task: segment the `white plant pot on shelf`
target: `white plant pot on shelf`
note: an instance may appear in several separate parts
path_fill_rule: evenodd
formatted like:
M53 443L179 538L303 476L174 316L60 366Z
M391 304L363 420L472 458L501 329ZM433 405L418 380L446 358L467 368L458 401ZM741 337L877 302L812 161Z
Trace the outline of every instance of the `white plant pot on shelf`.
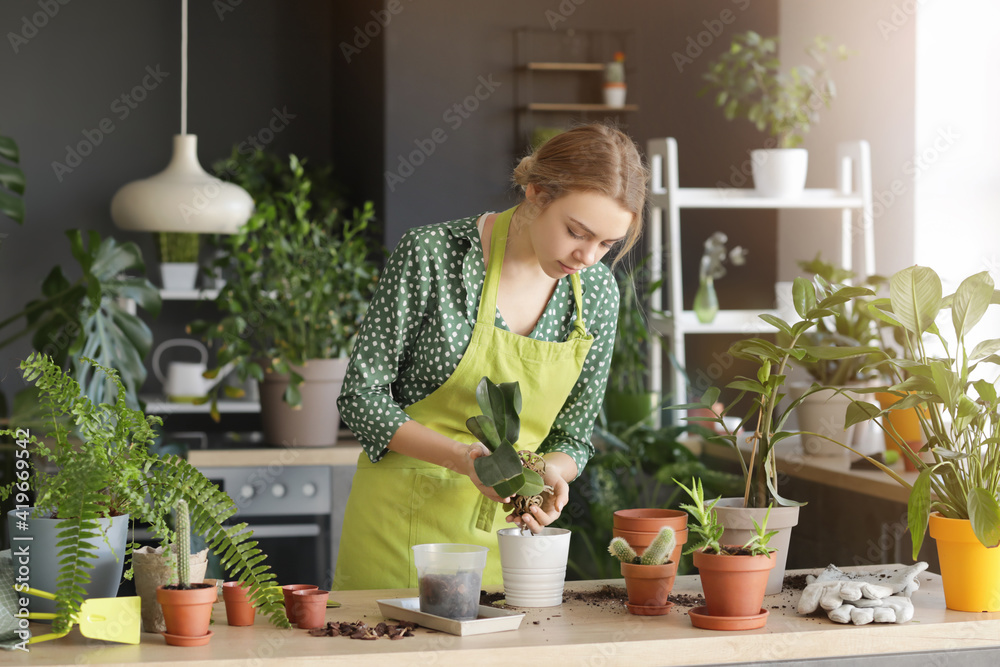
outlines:
M796 148L786 148L784 149L760 149L751 151L751 165L754 185L757 193L764 197L796 197L804 191L808 165L808 153L806 149Z
M168 290L190 290L194 289L198 273L198 264L195 262L188 263L166 262L160 265L163 289Z

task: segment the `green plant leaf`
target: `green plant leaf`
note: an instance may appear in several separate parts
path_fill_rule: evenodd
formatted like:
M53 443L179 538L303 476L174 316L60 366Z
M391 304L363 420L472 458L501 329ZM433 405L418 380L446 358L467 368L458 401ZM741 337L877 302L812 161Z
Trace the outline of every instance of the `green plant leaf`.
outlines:
M984 271L977 274L970 276L963 280L956 292L952 304L952 318L957 337L960 339L980 321L986 312L994 289L994 283L988 272Z
M483 377L477 386L476 393L477 402L483 414L492 419L498 433L503 434L507 433L505 402L504 395L500 388L486 377Z
M996 338L982 341L974 347L969 356L970 360L976 360L985 358L999 351L1000 351L1000 338Z
M1000 545L1000 507L994 494L983 488L974 488L969 491L967 499L968 512L973 531L981 543L988 548L993 548Z
M934 323L942 304L942 288L940 279L932 269L919 266L913 266L902 270L893 275L890 281L890 297L892 312L903 328L918 335L928 330Z
M466 424L470 432L483 444L493 453L501 445L501 439L492 420L483 414L468 418Z
M797 313L801 318L806 319L809 312L815 308L817 303L815 289L809 280L801 276L795 278L793 282L793 304Z
M855 400L847 406L845 417L845 429L855 424L864 422L873 419L879 415L880 411L879 407L871 403L862 401Z
M911 489L908 501L907 521L913 546L912 558L917 559L925 535L930 508L930 479L934 468L928 467L921 471Z
M760 319L770 324L780 331L791 337L794 335L791 326L783 320L773 315L765 313L758 315Z
M504 398L504 408L506 425L505 436L506 440L513 444L517 442L519 437L520 424L519 415L522 405L522 400L519 386L519 382L500 383L498 386Z
M524 468L522 486L515 493L524 496L532 496L541 494L545 486L542 476L533 470Z
M488 456L477 457L473 462L477 474L483 484L496 488L499 484L522 476L524 469L516 450L508 443L504 442L492 453ZM504 494L498 492L502 497L506 497L510 493Z

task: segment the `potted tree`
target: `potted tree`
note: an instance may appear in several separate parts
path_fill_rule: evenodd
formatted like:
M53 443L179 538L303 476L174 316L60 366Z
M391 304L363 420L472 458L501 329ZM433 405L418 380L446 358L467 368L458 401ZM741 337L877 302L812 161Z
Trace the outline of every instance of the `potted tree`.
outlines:
M132 547L125 535L128 521L144 521L165 544L173 541L174 533L165 519L181 499L189 503L195 524L232 574L249 585L252 598L275 625L288 628L279 593L271 589L274 577L250 532L227 524L236 511L235 502L188 462L174 455L161 456L148 451L160 419L128 407L124 388L114 371L85 359L118 386L116 402L95 404L81 393L80 385L49 358L36 352L21 364L26 380L37 386L43 411L52 429L43 439L22 429L0 431L0 435L15 438L18 476L0 490L0 499L14 498L17 507L8 514L8 529L12 537L31 536L33 547L29 586L56 592L56 608L35 608L58 613L53 625L55 632L67 630L85 597L114 597ZM131 565L124 570L126 579L131 577Z
M760 315L761 319L774 327L779 335L777 343L761 338L739 340L729 348L729 354L757 365L755 376L739 376L726 387L740 393L720 412L712 409L720 395L720 389L712 387L705 391L700 402L676 405L669 408L699 411L685 418L692 421L712 423L721 432L707 436L709 441L729 445L735 450L745 481L743 498L724 498L714 508L726 530L724 540L728 543L744 543L755 533L754 526L769 515L771 527L778 531L774 542L779 554L768 582L767 594L778 594L782 586L791 528L797 524L800 503L781 496L778 490L778 474L775 462L776 444L804 432L784 430L788 419L804 400L823 387L815 385L794 400L784 401L787 389L785 383L790 363L869 356L878 348L817 346L808 345L805 333L817 326L819 320L833 314L832 308L852 298L875 296L870 289L858 286L817 287L805 278L797 277L793 283L793 303L800 320L792 325L771 314ZM735 428L730 429L724 418L734 411L747 394L753 399L751 405ZM741 440L749 443L749 452L740 447ZM751 435L747 437L737 435L744 430Z
M901 444L901 451L919 473L912 484L884 465L871 461L909 490L908 521L915 559L928 528L937 542L946 602L949 609L975 612L1000 610L1000 458L1000 393L997 389L996 366L1000 365L1000 339L992 338L974 344L968 339L972 329L983 320L990 306L1000 303L1000 294L987 271L965 278L952 295L944 296L940 277L930 267L912 266L891 276L888 298L873 301L869 311L898 333L904 347L903 354L883 350L891 384L867 390L893 393L901 400L884 409L866 401L854 400L847 413L846 426L916 407L930 460L925 460ZM950 310L951 330L947 337L935 322ZM896 431L882 426L888 436L898 438Z
M218 322L193 322L188 330L219 344L216 357L220 368L232 362L240 380L256 379L260 384L262 426L268 443L295 446L330 446L336 444L339 416L336 404L346 371L349 351L377 281L377 267L372 258L369 226L375 214L370 202L346 218L338 207L328 208L334 200L313 195L314 178L322 178L323 172L310 172L293 154L285 163L259 152L247 157L234 154L237 165L230 169L231 178L255 197L256 211L243 228L223 241L228 251L214 263L228 277L215 302L223 316ZM215 406L220 389L238 397L241 390L216 386L211 393L212 416L219 419Z
M742 630L759 628L765 625L769 612L762 608L769 573L775 566L775 549L768 546L769 541L776 531L767 531L768 511L760 523L754 522L754 534L742 545L724 544L723 527L719 524L715 510L718 499L706 504L703 489L699 481L692 480L691 488L674 481L691 496L693 504L683 506L698 523L692 523L689 529L695 537L688 549L694 556L694 564L699 569L706 605L690 610L689 616L694 627L717 630Z
M174 584L158 586L155 595L162 608L166 630L164 634L167 644L178 646L197 646L207 644L213 633L208 629L211 618L212 607L217 597L216 587L211 584L190 582L190 520L187 501L182 499L176 504L176 537L170 558L176 565L175 570L176 578Z
M159 232L156 236L160 265L162 284L163 288L169 290L189 290L195 287L198 271L198 260L200 241L200 235L196 233L170 232Z
M672 606L668 599L677 573L677 561L671 558L676 545L673 529L664 526L641 555L622 537L613 537L608 548L609 552L621 562L621 573L625 580L629 600L626 606L631 613L638 615L662 615L667 613Z
M837 91L827 69L826 60L831 54L842 60L849 55L844 44L833 48L826 37L817 36L806 50L816 66L799 65L782 72L782 65L777 55L778 41L775 37L765 38L752 31L735 36L729 48L710 63L704 77L708 84L701 93L714 92L716 105L722 107L727 120L743 118L753 123L759 131L769 133L768 148L751 151L752 173L756 191L766 197L790 197L801 193L805 185L808 157L806 150L798 147L802 143L803 136L818 119L820 109L829 106Z

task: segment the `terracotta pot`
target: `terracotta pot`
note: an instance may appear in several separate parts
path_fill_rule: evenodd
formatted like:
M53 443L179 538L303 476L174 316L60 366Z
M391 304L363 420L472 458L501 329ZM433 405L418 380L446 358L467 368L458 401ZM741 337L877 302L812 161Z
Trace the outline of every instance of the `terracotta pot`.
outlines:
M161 586L157 588L157 600L162 606L167 635L190 638L203 637L208 634L213 604L217 597L216 587L208 584L192 584L192 589L184 590L174 590ZM167 636L167 644L172 644L171 637Z
M629 604L634 606L653 607L661 608L665 614L669 608L668 597L673 587L677 571L677 563L672 561L662 565L648 565L621 563L621 572L625 580Z
M969 612L1000 612L1000 548L986 548L975 535L969 520L947 518L934 511L929 518L930 536L936 540L947 609Z
M735 616L744 617L760 615L769 572L775 567L776 559L774 553L769 556L743 556L708 554L698 550L693 556L694 565L698 568L702 584L708 616Z
M162 633L166 628L164 624L162 610L156 598L158 586L167 585L173 580L174 570L163 550L162 546L154 549L145 546L133 551L132 560L136 593L141 597L141 614L143 631L150 633ZM191 583L202 583L206 572L208 548L189 556Z
M254 625L255 609L248 599L246 587L240 582L232 581L223 584L223 595L226 611L227 621L230 626L249 626Z
M781 592L789 549L792 528L798 523L799 513L799 506L786 507L774 506L771 511L767 526L767 530L775 530L779 533L772 537L767 546L777 549L774 568L770 573L767 584L766 595L773 595ZM726 544L745 544L756 533L753 520L762 523L767 512L766 508L743 508L743 497L738 498L722 498L715 507L719 522L725 529L721 540Z
M336 445L340 419L336 403L342 387L348 364L348 358L306 360L305 366L292 366L293 370L304 378L300 388L302 400L301 408L293 409L282 399L289 382L289 375L270 372L265 374L264 381L260 383L261 419L265 440L268 444L292 447L327 447Z
M326 623L326 606L329 595L329 591L314 589L293 591L293 596L296 602L297 626L302 629L308 629L324 627Z
M686 512L680 510L653 508L635 508L615 511L613 515L613 537L623 537L640 556L649 545L662 527L670 527L675 531L676 545L670 556L670 561L679 562L683 545L687 543L688 535L687 525L688 517Z
M293 593L298 590L317 590L319 586L308 584L290 584L281 587L283 594L286 616L291 624L295 624L297 620L297 599L293 597Z

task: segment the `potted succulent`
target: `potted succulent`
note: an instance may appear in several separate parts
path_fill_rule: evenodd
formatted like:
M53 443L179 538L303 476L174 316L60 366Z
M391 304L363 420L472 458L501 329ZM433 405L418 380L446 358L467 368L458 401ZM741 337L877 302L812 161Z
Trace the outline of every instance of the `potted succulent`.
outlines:
M788 419L810 394L822 389L821 385L815 385L793 400L785 401L787 372L791 363L869 356L878 348L817 346L807 345L806 332L817 326L819 320L833 314L832 308L852 298L875 296L871 290L861 286L818 286L799 276L793 283L793 299L795 310L801 321L791 324L772 314L761 314L761 319L774 327L779 335L777 343L760 338L751 338L738 341L729 348L729 355L757 364L757 372L752 376L741 376L727 384L727 388L740 392L721 412L713 408L720 396L720 390L714 386L706 390L698 403L674 405L670 409L694 410L686 419L694 422L712 423L721 432L707 436L709 441L731 446L737 454L745 485L743 498L725 498L714 508L727 531L724 537L727 543L743 543L749 538L772 506L769 516L771 526L779 532L774 542L778 552L776 565L771 572L767 593L775 594L781 591L791 529L797 522L800 503L781 496L778 490L778 473L774 458L779 443L793 436L800 436L805 432L784 430ZM753 398L751 407L740 419L740 423L731 429L724 418L734 411L747 394ZM749 452L738 446L744 441L749 444ZM750 436L737 435L744 429Z
M719 309L718 301L714 285L714 281L723 277L727 273L724 264L727 257L726 245L728 238L724 232L715 232L704 242L704 250L699 267L699 287L694 298L693 309L699 321L706 324L714 321ZM745 264L747 251L740 246L734 246L728 253L729 261L736 266L741 266Z
M339 418L336 404L346 371L349 351L375 287L378 272L372 257L369 225L375 215L370 201L346 218L329 197L317 197L312 190L323 187L323 172L309 171L293 154L285 163L258 152L248 157L233 156L241 161L229 170L231 178L254 196L257 211L239 231L221 241L229 251L214 262L228 279L215 301L223 317L217 322L194 321L188 330L219 344L216 357L220 368L232 362L241 383L252 377L260 383L261 419L267 442L295 446L330 446L336 443ZM235 397L242 394L239 389L218 386L211 392L212 416L218 420L216 403L220 389Z
M200 235L196 233L170 232L158 232L156 236L163 289L171 290L189 290L195 287L198 271L198 261L200 241Z
M843 439L857 449L864 449L858 437L859 428L853 427L846 432L841 429L848 405L857 394L851 391L877 381L879 374L871 363L881 358L878 348L880 334L876 319L868 312L867 303L872 297L858 296L857 301L851 300L829 305L830 314L817 320L816 326L804 332L803 339L810 347L870 348L872 352L868 355L839 358L817 358L809 357L794 363L807 372L814 382L825 387L822 391L811 392L799 405L796 412L801 430L807 432L802 437L802 450L805 455L822 456L845 456L848 451L823 438L808 434L816 433L836 439ZM822 261L818 255L812 260L799 262L799 266L813 275L817 298L825 298L854 278L853 273ZM876 291L886 280L879 276L871 276L861 281L860 286ZM805 384L792 385L790 395L796 396L806 392L811 385Z
M690 488L675 481L691 497L693 504L681 506L697 521L688 528L695 537L686 551L694 553L694 564L698 568L707 605L690 610L689 617L695 627L717 630L743 630L764 627L769 612L762 608L769 573L775 566L775 549L767 545L777 531L766 531L770 508L760 523L754 522L754 534L742 546L723 543L723 527L719 524L715 509L718 499L706 504L701 482L693 480Z
M870 312L897 332L905 348L902 354L885 350L883 366L888 369L892 384L867 390L893 393L901 400L886 408L856 399L847 412L846 426L917 407L929 459L925 461L900 443L902 452L919 473L912 484L885 466L868 459L909 490L908 523L916 559L928 526L937 543L947 608L965 611L1000 611L1000 459L1000 393L997 389L996 366L1000 365L1000 339L992 338L973 344L968 335L982 321L990 305L1000 304L1000 294L987 271L965 278L952 295L944 296L940 277L929 267L911 266L891 276L888 297L871 302ZM943 311L951 314L951 331L947 337L936 323ZM882 425L887 435L898 439L898 434Z
M182 499L176 503L176 539L170 553L175 565L176 583L158 586L156 593L157 600L162 608L166 630L164 634L167 644L178 646L197 646L207 644L213 634L209 629L213 605L218 597L215 585L204 583L192 583L190 575L190 520L187 501Z
M749 120L761 131L769 134L768 148L751 151L752 174L756 190L764 197L790 197L801 193L805 185L808 155L805 149L799 148L804 135L818 119L820 109L829 106L837 91L826 68L826 58L831 55L844 60L849 53L845 46L832 47L827 38L818 35L806 50L816 66L801 65L782 71L782 65L777 55L778 38L765 38L752 31L734 36L731 47L710 63L704 77L708 84L701 93L714 92L716 105L722 107L727 120L742 118Z
M673 530L668 527L663 527L641 555L622 537L613 537L608 548L609 552L621 562L621 574L625 579L628 598L627 608L632 613L638 615L659 615L666 614L672 605L668 600L677 572L677 561L671 559L676 543Z
M26 380L37 386L43 411L52 430L43 438L23 430L0 430L0 435L15 438L18 476L0 490L0 499L13 498L17 508L9 512L8 530L12 536L32 535L35 547L29 581L31 587L55 592L57 617L53 622L54 631L67 630L85 597L115 597L132 545L125 541L128 520L144 522L167 545L175 535L165 520L181 499L189 503L195 524L230 572L250 586L252 599L279 627L288 627L278 592L270 590L274 578L250 531L227 525L237 510L234 501L188 462L174 455L158 455L148 451L155 438L154 427L162 421L127 406L124 388L114 371L85 359L118 386L116 402L96 404L81 394L80 385L49 358L36 352L21 364ZM131 578L131 565L124 570L125 578ZM54 611L41 605L37 610ZM33 492L34 504L28 504Z

